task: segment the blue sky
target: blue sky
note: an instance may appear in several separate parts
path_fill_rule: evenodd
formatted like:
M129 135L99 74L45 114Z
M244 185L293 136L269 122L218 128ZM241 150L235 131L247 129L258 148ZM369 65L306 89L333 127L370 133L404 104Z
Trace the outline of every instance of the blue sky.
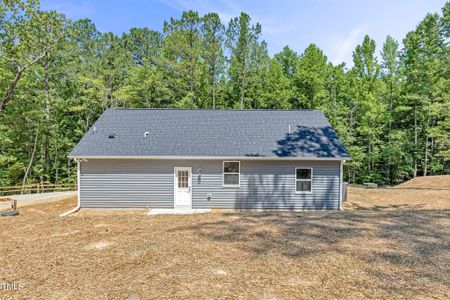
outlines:
M183 10L193 9L202 14L209 12L217 12L226 25L231 17L239 15L241 11L245 11L251 16L253 21L261 23L263 30L263 37L268 43L270 55L277 54L286 44L300 54L311 43L316 43L333 63L346 62L350 67L352 63L352 52L357 44L361 42L365 34L369 34L377 43L378 53L387 34L401 41L407 32L415 28L418 22L429 12L440 12L446 0L379 0L375 1L337 0L303 0L299 1L291 0L275 0L271 1L243 0L192 0L188 1L176 0L108 0L41 0L41 7L46 10L53 9L65 13L70 19L90 18L101 32L111 31L117 34L128 31L132 27L148 27L155 30L161 30L163 22L171 17L178 18Z

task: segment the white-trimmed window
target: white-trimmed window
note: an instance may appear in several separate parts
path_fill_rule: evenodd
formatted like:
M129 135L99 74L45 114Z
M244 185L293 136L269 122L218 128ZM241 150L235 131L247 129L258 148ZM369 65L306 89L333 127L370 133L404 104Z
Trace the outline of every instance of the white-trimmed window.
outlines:
M312 182L313 172L312 168L295 168L295 192L298 193L311 193L312 191Z
M240 162L238 161L224 161L223 164L223 186L226 187L239 187L240 183Z

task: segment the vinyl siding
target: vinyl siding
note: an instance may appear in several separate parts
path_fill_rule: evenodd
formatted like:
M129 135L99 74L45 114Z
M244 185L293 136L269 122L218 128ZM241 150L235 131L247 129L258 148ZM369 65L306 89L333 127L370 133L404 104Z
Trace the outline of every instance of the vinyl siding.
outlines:
M153 160L119 159L115 160L97 159L91 159L81 163L80 176L80 199L81 207L90 208L128 208L137 207L160 208L173 208L174 200L174 167L192 167L192 208L272 209L304 210L339 209L339 187L340 161L334 161L241 161L240 187L222 187L222 160ZM312 193L295 194L295 169L299 167L313 168L313 182ZM208 202L207 197L208 193L212 194L212 199ZM202 169L202 176L198 177L198 169Z

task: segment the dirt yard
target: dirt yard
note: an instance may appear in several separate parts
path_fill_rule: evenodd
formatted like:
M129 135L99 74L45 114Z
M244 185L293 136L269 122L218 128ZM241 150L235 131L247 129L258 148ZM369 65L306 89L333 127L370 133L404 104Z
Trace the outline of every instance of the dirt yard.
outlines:
M371 189L352 187L348 194L348 200L344 207L347 209L357 210L362 209L370 209L375 211L384 210L395 210L402 209L413 210L424 209L428 210L445 208L450 208L450 175L442 176L419 177L391 188L385 188Z
M143 211L101 212L84 211L65 218L58 218L59 214L75 206L75 198L25 206L20 209L21 216L10 218L0 218L0 284L11 283L20 284L18 292L0 289L0 298L91 299L235 299L269 299L322 298L359 299L363 298L450 299L450 198L447 190L435 186L432 190L404 188L391 189L350 189L345 212L221 214L148 217Z

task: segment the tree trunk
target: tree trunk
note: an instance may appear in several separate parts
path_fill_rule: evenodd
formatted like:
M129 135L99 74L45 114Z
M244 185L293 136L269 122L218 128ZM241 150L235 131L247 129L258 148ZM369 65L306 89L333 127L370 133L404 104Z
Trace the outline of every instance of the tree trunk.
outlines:
M430 154L432 158L435 154L435 141L434 137L431 137L430 140Z
M194 76L194 72L195 64L196 63L192 62L190 67L189 70L189 89L190 93L194 94L194 80L195 82Z
M195 83L195 75L196 59L195 54L191 56L189 70L189 90L192 95L191 98L191 103L193 104L194 96L193 98ZM190 49L194 49L194 27L191 26L189 32L189 43Z
M215 69L215 63L213 63L212 66L212 99L212 105L214 110L216 107L216 92L215 90L216 86ZM214 61L214 58L213 59Z
M24 71L28 69L30 67L37 63L46 55L50 48L48 48L40 55L23 66L17 66L17 70L13 80L9 86L8 87L5 94L0 101L0 112L3 110L6 105L11 99L12 98L17 84L22 76Z
M349 115L349 125L351 130L353 130L354 120L353 116L354 114L354 110L353 106L350 110Z
M415 102L414 107L414 169L413 176L414 178L417 177L417 144L418 140L417 121L417 106Z
M216 98L215 100L216 96L215 85L215 79L213 82L212 95L213 105L213 109L216 109Z
M71 161L69 158L67 161L67 179L70 184L71 180L70 182L71 177Z
M51 109L49 89L49 76L48 69L49 57L47 51L44 60L44 79L45 101L45 130L44 151L44 155L45 167L44 165L46 180L48 181L50 176L49 175L50 165L51 163L49 157L49 144L50 136L49 138L50 130L50 117Z
M33 149L32 151L30 160L25 172L23 179L21 191L21 194L23 194L25 184L28 177L28 173L29 173L31 167L34 160L35 152L36 152L37 144L39 133L39 124L36 130L36 132Z
M245 67L243 66L241 74L241 79L240 96L240 108L243 109L244 109L244 105L245 89Z
M427 176L428 160L428 138L426 138L425 149L424 166L424 172L423 176Z
M58 182L59 171L60 165L58 161L58 144L56 144L54 164L55 168L55 182L54 180L55 186Z
M17 72L12 82L8 88L5 95L2 99L0 103L0 112L1 112L12 97L14 93L15 88L21 77L24 70L25 69L23 69L19 67L18 68Z
M240 108L243 109L244 109L244 104L245 90L246 64L246 51L247 53L246 47L244 47L243 52L243 60L241 70L241 75L240 94Z
M392 109L393 103L392 105L393 99L392 100L393 95L393 91L392 80L390 83L389 108L388 135L388 176L389 184L393 184L392 166L391 157L391 140L392 122Z

